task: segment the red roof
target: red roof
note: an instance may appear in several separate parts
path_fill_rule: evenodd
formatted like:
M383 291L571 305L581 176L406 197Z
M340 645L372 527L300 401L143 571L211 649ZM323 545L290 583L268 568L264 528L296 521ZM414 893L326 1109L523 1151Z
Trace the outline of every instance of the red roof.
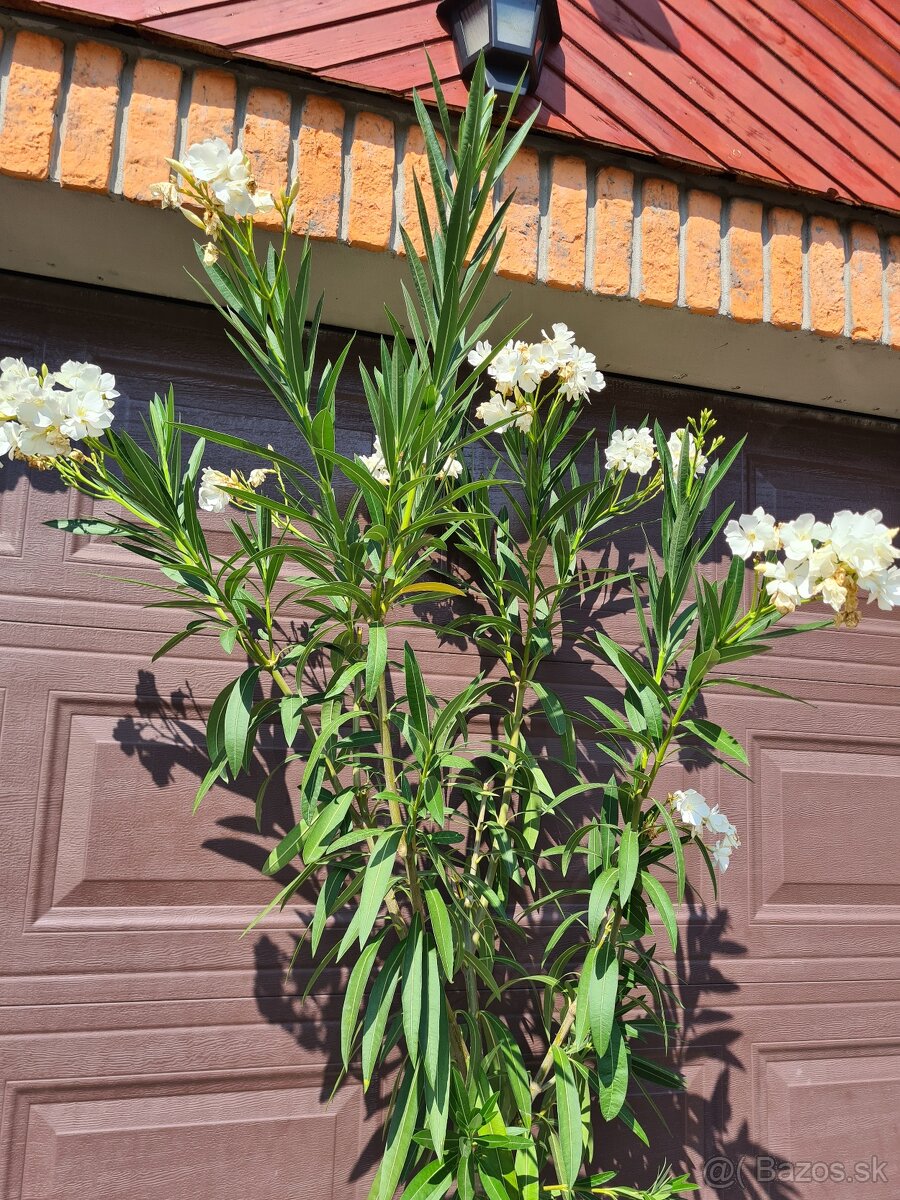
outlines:
M864 205L900 210L900 126L900 25L893 0L559 0L564 40L548 54L537 97L542 105L540 124L555 133L714 173L740 176ZM242 58L252 58L377 91L406 95L415 85L427 93L428 75L423 47L431 55L451 101L462 103L465 95L450 40L436 18L436 2L416 0L57 0L48 6L143 28Z

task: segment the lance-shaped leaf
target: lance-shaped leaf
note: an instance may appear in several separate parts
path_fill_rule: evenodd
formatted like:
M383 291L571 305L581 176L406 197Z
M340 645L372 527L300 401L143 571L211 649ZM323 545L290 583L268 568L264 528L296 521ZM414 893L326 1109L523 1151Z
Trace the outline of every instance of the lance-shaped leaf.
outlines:
M384 899L392 883L394 863L402 835L402 830L390 829L380 836L370 857L363 884L357 914L358 920L357 931L360 947L365 944L377 917Z
M661 882L648 872L641 871L641 880L644 888L660 916L666 929L673 951L677 948L678 933L675 912L671 901Z
M350 975L344 997L341 1020L340 1042L342 1059L345 1070L348 1069L354 1036L357 1025L357 1015L368 981L376 955L380 947L382 938L376 938L365 946Z
M560 1155L558 1165L562 1182L570 1189L574 1186L582 1161L582 1131L583 1127L581 1101L572 1065L568 1057L560 1047L553 1045L552 1050L554 1065L554 1079Z

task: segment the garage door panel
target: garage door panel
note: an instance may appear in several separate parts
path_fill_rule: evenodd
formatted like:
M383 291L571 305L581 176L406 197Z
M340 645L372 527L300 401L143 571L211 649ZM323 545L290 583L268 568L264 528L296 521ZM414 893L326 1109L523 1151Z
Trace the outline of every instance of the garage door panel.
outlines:
M263 1023L195 1028L193 1013L181 1011L191 1024L136 1032L117 1029L23 1039L6 1037L2 1043L5 1081L0 1161L3 1200L67 1200L78 1194L97 1200L167 1200L181 1194L242 1200L263 1193L324 1197L328 1200L357 1200L365 1195L375 1163L367 1144L376 1136L382 1102L376 1090L367 1098L358 1081L349 1080L329 1104L335 1057L299 1048L290 1030Z

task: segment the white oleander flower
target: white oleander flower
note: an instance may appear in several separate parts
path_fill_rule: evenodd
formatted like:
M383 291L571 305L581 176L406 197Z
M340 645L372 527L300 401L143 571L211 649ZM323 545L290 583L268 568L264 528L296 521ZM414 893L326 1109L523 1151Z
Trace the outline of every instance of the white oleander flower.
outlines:
M251 471L246 480L248 486L252 489L256 489L262 485L268 475L274 473L272 469L264 469L258 468Z
M0 423L0 458L8 455L12 455L14 451L18 449L20 436L22 428L20 424L13 420L5 420Z
M788 558L783 561L763 563L762 574L768 580L765 589L773 605L783 616L795 610L801 599L808 598L812 593L813 589L809 582L810 569L809 560Z
M529 433L533 424L534 416L534 409L530 403L524 402L519 397L516 412L515 426L524 433Z
M180 163L175 163L176 169L185 172L197 182L206 184L226 215L237 217L245 217L269 210L275 206L270 192L257 191L247 155L240 149L231 150L222 138L214 137L191 146Z
M710 848L710 853L713 863L720 872L725 872L729 866L733 848L730 844L724 841L718 841L715 845Z
M467 358L469 365L476 369L480 368L490 356L493 350L491 343L485 340L479 340L469 352Z
M549 335L542 329L542 343L557 365L564 363L572 357L576 349L574 332L563 323L554 323L551 327L552 331Z
M0 418L16 418L21 404L37 399L40 404L43 390L43 382L35 368L27 366L21 358L4 357L0 362Z
M764 553L778 548L778 536L776 532L774 518L765 512L760 505L750 514L744 514L737 520L731 519L725 527L725 538L733 554L745 559L752 555Z
M456 480L462 475L464 467L462 461L450 455L445 461L442 468L437 475L438 481L444 481L445 479Z
M815 552L815 542L821 543L829 540L831 533L830 526L817 520L812 513L804 513L793 520L777 525L777 532L786 557L793 560L801 560L809 557Z
M17 407L17 418L23 427L38 430L45 430L58 426L61 419L60 408L61 393L53 386L53 375L48 375L37 388L22 396Z
M213 137L200 142L192 144L188 149L181 162L193 179L199 182L212 182L227 177L230 171L243 161L243 156L241 150L231 150L221 137Z
M30 459L49 459L67 456L71 453L71 443L55 426L40 428L22 426L18 434L18 444L14 452L15 456Z
M892 608L900 606L900 567L892 566L885 570L861 577L858 582L860 587L868 593L868 604L877 601L879 609L889 612Z
M102 431L110 426L113 420L112 404L96 393L87 393L71 392L59 400L59 428L61 433L74 440L99 436Z
M97 396L110 402L120 395L115 389L115 377L112 373L104 372L95 364L71 360L67 360L53 375L56 382L81 395Z
M709 815L710 809L705 797L694 789L676 790L672 795L675 809L684 824L692 827L692 831L695 835L702 827L704 822Z
M722 837L726 843L733 846L740 844L737 834L737 830L724 812L723 813L716 804L710 811L705 820L705 824L710 831Z
M831 523L831 542L834 552L840 561L849 565L861 575L866 575L888 568L900 554L900 550L892 545L892 541L899 530L887 528L882 522L882 515L879 510L873 509L861 514L843 510L835 514Z
M706 471L708 460L706 456L699 452L693 434L684 428L678 428L670 435L667 444L672 463L674 474L678 474L680 468L681 456L685 438L688 444L689 462L695 475L703 475Z
M214 242L211 241L204 244L202 260L205 266L212 266L217 263L219 256L219 252L218 248Z
M581 347L574 347L566 360L560 364L558 371L560 392L570 400L586 399L591 391L600 392L605 386L605 379L601 372L597 370L595 356Z
M516 416L517 410L515 402L495 392L490 395L488 399L482 402L475 411L475 416L488 426L498 425L496 432L502 433L508 430ZM502 426L499 422L505 422Z
M552 342L542 341L531 346L531 361L535 372L539 375L540 379L545 379L557 369L561 361Z
M390 483L390 475L380 443L380 439L376 437L373 444L373 451L369 456L357 455L357 461L366 468L377 482L386 485Z
M607 470L629 471L640 476L647 474L652 467L656 457L656 449L651 431L645 427L640 429L630 428L614 431L605 452Z
M488 368L488 373L495 381L497 391L505 397L514 391L529 394L536 390L541 380L541 371L539 365L533 359L530 344L523 341L510 342L505 344L497 353Z
M233 470L229 475L210 467L205 467L202 473L198 493L198 504L202 510L210 512L221 512L228 506L232 498L228 493L220 489L224 487L240 487L240 481Z

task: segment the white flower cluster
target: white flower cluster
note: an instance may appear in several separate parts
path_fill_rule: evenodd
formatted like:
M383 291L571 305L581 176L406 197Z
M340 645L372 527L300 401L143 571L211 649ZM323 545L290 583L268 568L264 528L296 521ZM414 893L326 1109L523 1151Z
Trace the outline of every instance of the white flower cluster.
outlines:
M672 805L683 825L687 827L693 836L701 835L705 829L718 839L710 848L710 854L716 867L723 872L727 870L733 850L741 846L736 828L718 806L710 807L703 795L692 788L673 792L670 798Z
M172 160L172 165L179 175L196 185L206 185L200 189L225 215L233 217L246 217L269 211L275 206L271 193L257 189L248 157L241 149L231 150L221 137L213 137L191 145L182 160ZM170 182L154 185L154 194L158 196L166 207L180 207L180 198Z
M357 455L357 461L366 468L377 482L386 485L390 483L391 476L385 460L379 437L375 437L373 445L373 453L367 456ZM441 469L437 474L438 481L459 479L463 471L463 463L458 459L450 455L445 461Z
M543 382L555 373L559 393L568 400L579 401L588 398L590 392L600 392L605 386L604 376L597 369L595 356L575 343L575 335L565 324L555 323L549 336L545 331L540 342L510 341L497 351L487 368L487 374L493 381L494 389L488 399L480 404L475 415L486 425L497 425L501 434L513 426L526 433L530 431L535 414L535 395ZM493 353L492 344L480 340L468 355L468 363L477 370Z
M72 442L99 435L113 420L113 402L117 395L114 376L89 363L67 360L56 372L38 371L19 358L5 357L0 362L0 454L23 459L37 466L47 466L49 460L73 453Z
M271 472L267 469L255 469L245 478L233 470L228 474L207 466L202 472L198 493L198 505L202 510L210 512L222 512L234 498L221 488L228 487L250 489L257 489Z
M203 262L212 266L219 257L218 241L222 227L222 217L249 218L272 210L276 205L270 192L259 190L253 176L248 156L240 149L231 150L221 137L213 137L191 145L182 160L168 159L175 174L171 179L151 185L151 195L160 200L163 208L180 209L185 201L203 208L203 219L186 209L183 214L211 239L204 247Z
M858 590L868 593L868 603L875 601L885 612L900 604L900 567L894 565L900 551L892 542L899 531L883 525L881 512L875 509L860 514L844 509L834 515L830 523L821 522L808 512L791 521L779 523L759 506L754 511L728 523L724 532L731 551L743 559L756 558L756 569L766 579L765 590L776 610L787 615L801 603L818 597L835 611L837 624L853 628L859 624ZM781 560L771 556L782 551Z
M627 428L614 430L605 453L607 470L622 473L628 471L640 476L646 475L652 468L658 456L652 432L647 426L639 428ZM695 475L705 474L708 459L700 451L692 433L684 428L679 428L670 435L667 444L675 473L679 471L682 453L686 437L691 467Z

